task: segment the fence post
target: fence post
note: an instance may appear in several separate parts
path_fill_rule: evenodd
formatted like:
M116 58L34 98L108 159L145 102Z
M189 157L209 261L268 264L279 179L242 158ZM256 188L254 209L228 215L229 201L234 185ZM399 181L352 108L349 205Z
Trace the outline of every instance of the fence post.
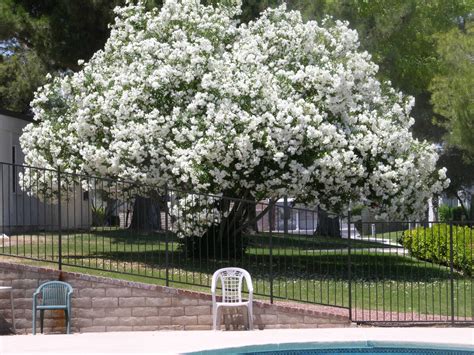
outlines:
M273 251L273 231L272 233L273 228L272 223L273 225L273 204L272 206L273 201L271 198L269 202L270 203L269 216L269 257L270 267L269 274L270 282L270 301L272 305L273 303Z
M352 285L351 264L351 203L349 203L348 214L347 222L348 224L348 255L347 259L348 267L348 297L349 317L350 321L352 321Z
M166 203L165 214L165 263L166 273L165 278L166 286L169 287L169 243L168 238L169 240L168 223L168 218L169 210L172 208L171 203L171 197L168 196L169 195L167 185L165 187L165 199ZM170 198L170 204L168 208L168 205L168 197Z
M451 219L450 224L450 231L449 236L450 242L449 240L450 246L450 286L451 290L450 294L451 298L451 324L454 325L455 321L454 313L455 311L454 287L454 275L453 254L453 222Z
M58 190L57 194L58 198L58 244L59 242L58 249L58 266L59 270L62 270L62 220L61 216L62 212L61 199L61 171L59 166L58 165L57 174L57 186Z

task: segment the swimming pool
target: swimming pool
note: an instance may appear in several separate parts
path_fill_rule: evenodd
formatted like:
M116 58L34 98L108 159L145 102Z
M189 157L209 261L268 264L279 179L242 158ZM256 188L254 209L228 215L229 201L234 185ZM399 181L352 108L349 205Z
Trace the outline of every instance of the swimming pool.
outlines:
M260 355L333 355L346 355L369 354L373 355L380 354L403 355L411 354L420 355L470 355L474 354L474 347L469 347L457 345L446 345L419 343L404 343L375 342L365 341L363 342L311 343L297 343L275 344L260 345L229 348L203 351L188 353L188 355L210 355L225 354Z

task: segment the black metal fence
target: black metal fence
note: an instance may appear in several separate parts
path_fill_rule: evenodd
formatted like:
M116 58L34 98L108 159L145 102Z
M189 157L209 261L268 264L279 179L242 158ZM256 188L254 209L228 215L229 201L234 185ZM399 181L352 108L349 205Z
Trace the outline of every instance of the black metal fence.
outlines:
M166 285L186 285L190 287L210 287L211 274L218 268L232 265L245 268L252 274L255 294L273 300L291 300L347 308L352 320L358 322L442 322L459 323L474 322L473 287L473 226L469 223L458 224L450 223L361 222L350 216L331 218L317 208L295 205L291 199L253 201L247 199L208 195L166 188L159 189L122 180L99 178L59 171L0 163L0 255L58 264L58 268L88 269L151 279Z

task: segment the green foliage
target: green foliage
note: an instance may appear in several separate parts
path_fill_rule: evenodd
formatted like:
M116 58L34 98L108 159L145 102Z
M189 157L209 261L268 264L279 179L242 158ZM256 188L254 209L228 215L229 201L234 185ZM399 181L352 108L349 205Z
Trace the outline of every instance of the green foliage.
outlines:
M361 216L362 214L362 210L366 207L363 205L357 205L352 208L351 213L352 216Z
M33 98L33 94L37 87L45 83L46 68L42 61L38 57L35 52L29 51L23 51L7 57L0 57L0 107L9 109L18 112L23 112L27 110L30 102Z
M444 119L439 119L435 122L449 130L448 142L468 152L471 158L474 158L474 54L474 23L467 23L462 30L455 29L438 36L438 53L441 60L441 71L433 80L430 87L432 94L432 102L436 113L442 115Z
M0 53L0 107L20 112L28 112L29 104L37 87L44 84L47 71L53 74L70 70L78 70L77 60L82 59L87 60L98 50L102 48L109 35L108 24L113 21L114 15L112 10L116 5L123 4L125 0L80 0L74 1L52 0L0 0L0 44L2 49ZM154 5L158 1L151 1Z
M445 192L452 197L457 197L458 193L463 190L469 194L469 190L474 183L474 160L469 159L466 152L452 146L450 147L446 147L443 151L438 162L438 167L447 167L447 175L450 180L450 185Z
M460 221L464 219L463 211L462 207L459 206L455 207L451 207L447 205L441 205L438 210L439 216L439 220L442 222L456 221Z
M442 222L448 222L452 220L452 209L450 206L446 205L441 205L438 210L439 217L439 221Z
M103 226L105 225L106 215L105 208L101 207L97 207L92 210L92 226L95 227L99 226Z
M403 233L401 240L402 245L416 258L447 266L450 266L450 226L446 224L438 224L430 228L420 227ZM453 225L453 264L454 268L468 275L472 275L473 271L473 232L471 228L467 226L459 226Z

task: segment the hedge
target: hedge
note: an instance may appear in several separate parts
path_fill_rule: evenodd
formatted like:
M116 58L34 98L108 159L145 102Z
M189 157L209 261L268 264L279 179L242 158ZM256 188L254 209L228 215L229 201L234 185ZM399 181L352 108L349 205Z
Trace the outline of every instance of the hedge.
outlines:
M430 228L420 227L414 229L403 233L400 239L401 244L416 258L447 266L450 266L450 226L446 224L437 224ZM467 275L473 275L474 230L467 226L461 226L453 225L453 267L457 270Z

